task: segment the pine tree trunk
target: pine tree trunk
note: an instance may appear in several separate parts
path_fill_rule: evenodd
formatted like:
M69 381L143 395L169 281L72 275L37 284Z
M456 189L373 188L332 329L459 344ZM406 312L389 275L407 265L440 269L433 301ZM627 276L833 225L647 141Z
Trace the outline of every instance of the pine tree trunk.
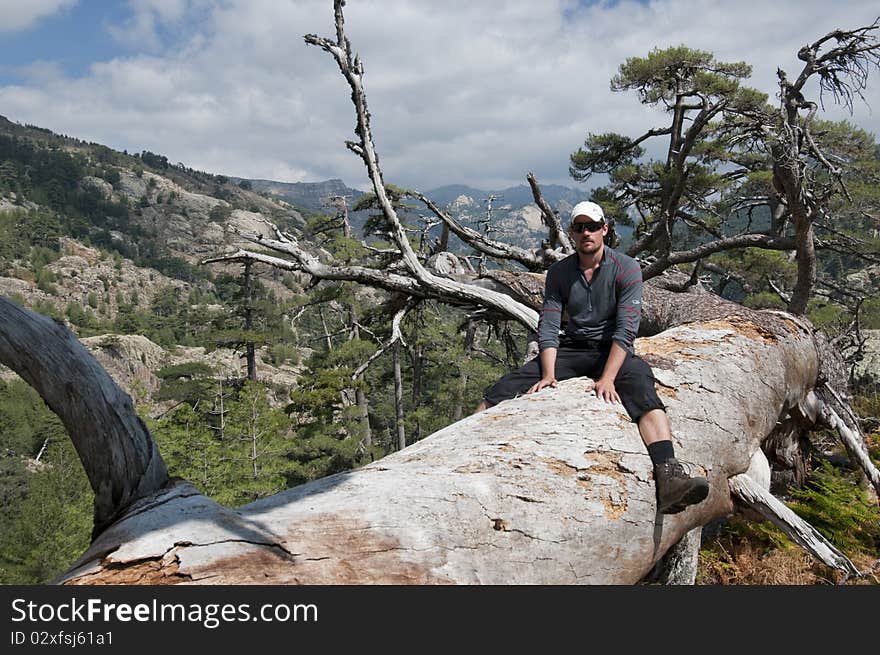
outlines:
M362 389L358 388L356 391L356 401L359 409L360 421L362 428L362 437L361 442L363 450L369 453L372 446L372 433L369 420L369 406L367 397L365 393Z
M412 411L416 412L419 408L421 404L423 372L424 364L423 348L418 339L414 337L412 347L412 392L411 396L412 404ZM414 442L420 440L421 436L421 423L416 413L411 441Z
M814 232L811 218L798 212L793 212L794 216L796 248L798 267L796 280L787 311L797 315L802 315L806 313L807 306L816 278L816 257Z
M400 342L398 339L393 346L393 366L395 401L395 411L397 431L397 442L398 450L403 450L406 446L405 423L403 400L403 393L401 369Z
M361 446L368 453L372 445L372 437L369 419L369 407L367 397L362 388L358 387L355 391L355 401L359 409L359 417L362 435L361 440ZM348 311L350 328L350 340L360 340L360 330L357 320L357 311L353 303L348 305Z
M257 374L255 348L253 342L246 343L247 378L255 383L257 380Z
M253 286L251 268L253 262L247 260L244 265L244 276L245 312L244 316L245 330L248 335L252 334L253 328ZM247 368L247 378L253 382L257 382L255 347L253 341L248 340L245 345L245 353Z
M468 379L467 364L470 360L470 354L475 335L476 327L476 323L472 320L468 320L463 349L463 360L460 364L459 389L459 399L454 408L453 413L453 420L456 421L462 419L464 400L467 388Z

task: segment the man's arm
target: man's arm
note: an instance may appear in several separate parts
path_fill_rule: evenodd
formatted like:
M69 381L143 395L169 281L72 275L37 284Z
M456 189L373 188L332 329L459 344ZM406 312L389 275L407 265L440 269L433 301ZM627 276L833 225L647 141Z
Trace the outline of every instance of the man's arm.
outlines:
M621 271L615 285L615 290L617 297L615 321L615 330L612 336L613 341L621 346L624 351L633 353L633 344L640 324L643 292L643 279L641 269L636 261L632 261L627 269Z
M542 377L538 382L529 389L527 393L533 393L547 386L555 387L557 383L555 376L555 365L559 343L559 331L564 303L561 291L558 270L551 269L547 274L545 284L544 300L538 324L538 336Z
M607 402L621 402L615 388L614 381L627 356L627 352L616 340L612 344L609 356L607 360L601 376L597 381L588 385L586 391L595 391L597 397Z
M607 402L620 402L614 383L617 375L626 358L627 354L633 352L634 339L638 331L641 315L641 303L643 288L643 281L641 269L634 261L629 269L622 271L614 288L617 294L616 323L611 349L602 374L596 382L588 386L587 391L594 391L598 397Z
M539 356L540 360L542 374L542 378L527 391L527 393L534 393L548 386L556 388L557 382L555 375L555 364L557 352L557 348L552 347L548 347L541 351Z

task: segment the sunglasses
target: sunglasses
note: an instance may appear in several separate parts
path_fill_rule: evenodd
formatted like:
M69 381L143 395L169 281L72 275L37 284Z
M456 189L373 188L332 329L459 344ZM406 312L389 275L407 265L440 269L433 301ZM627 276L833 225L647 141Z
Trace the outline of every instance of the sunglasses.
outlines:
M571 231L577 233L582 233L585 231L591 232L596 232L602 229L604 222L578 222L570 224Z

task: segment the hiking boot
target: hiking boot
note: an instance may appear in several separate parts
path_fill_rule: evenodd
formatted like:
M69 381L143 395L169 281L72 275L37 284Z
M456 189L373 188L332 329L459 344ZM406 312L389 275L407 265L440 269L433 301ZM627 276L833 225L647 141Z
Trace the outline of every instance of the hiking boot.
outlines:
M687 506L701 502L708 496L709 484L705 478L688 476L680 462L676 458L671 458L654 469L655 480L658 502L658 511L663 514L673 514L683 511Z

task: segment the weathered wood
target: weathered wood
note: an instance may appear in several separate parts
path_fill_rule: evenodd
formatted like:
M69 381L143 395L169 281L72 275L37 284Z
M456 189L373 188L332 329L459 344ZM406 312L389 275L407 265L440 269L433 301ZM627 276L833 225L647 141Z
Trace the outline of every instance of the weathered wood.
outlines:
M834 409L829 403L822 403L819 412L819 417L822 423L837 432L852 462L861 469L877 495L880 496L880 472L871 460L865 441L859 430L851 427ZM833 395L840 405L846 407L846 405L828 384L824 387Z
M121 390L87 350L66 327L56 321L23 308L0 295L0 362L14 370L40 394L46 403L62 420L82 461L95 496L94 507L94 534L99 533L132 503L161 489L169 481L166 468L146 427L134 411L131 398Z
M686 533L679 542L669 549L664 559L664 570L659 581L667 585L693 585L696 580L698 568L702 531L702 527L697 527Z

